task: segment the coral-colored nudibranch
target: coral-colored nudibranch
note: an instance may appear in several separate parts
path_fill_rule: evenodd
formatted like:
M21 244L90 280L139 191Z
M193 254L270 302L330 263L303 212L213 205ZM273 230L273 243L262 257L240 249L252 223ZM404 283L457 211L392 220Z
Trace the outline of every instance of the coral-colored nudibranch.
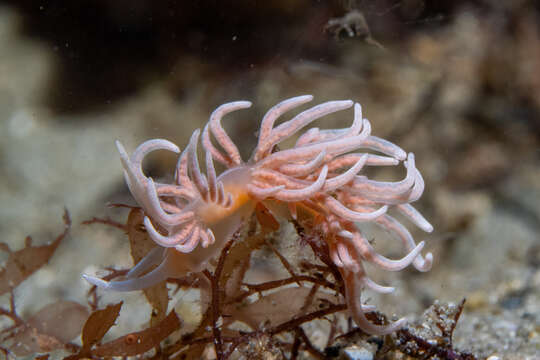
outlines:
M205 151L206 175L202 174L198 162L197 153L200 131L194 131L188 146L180 155L173 184L156 183L142 172L141 165L143 159L149 152L162 149L180 153L178 147L167 140L157 139L144 142L129 157L121 144L117 142L127 184L132 194L145 213L144 225L150 236L160 246L155 248L128 273L127 280L110 282L86 275L88 281L103 288L125 291L145 288L171 277L179 277L206 269L210 260L216 257L244 220L250 217L258 203L263 203L273 214L293 218L306 213L318 218L316 224L328 245L332 260L339 268L345 281L347 305L357 325L364 331L374 334L391 333L405 324L404 318L386 326L374 325L366 319L360 298L361 290L365 287L381 293L392 292L393 288L379 285L368 278L363 266L364 261L370 262L385 270L398 271L412 264L418 271L429 271L432 263L431 252L424 257L420 253L425 243L416 244L408 230L387 212L393 208L426 232L433 231L429 222L410 204L420 197L424 189L422 176L415 166L414 155L385 140L371 135L370 121L363 118L360 105L349 100L326 102L308 109L274 128L274 122L284 113L313 99L308 95L288 99L271 108L262 120L256 149L248 162L243 161L237 148L221 125L221 118L230 112L250 107L251 102L241 101L223 104L213 112L202 133L202 145ZM401 242L408 254L401 259L392 260L378 254L356 226L356 222L373 222ZM327 130L312 128L301 135L293 148L275 151L275 146L315 120L329 114L354 106L354 120L351 128ZM364 166L398 165L402 161L408 173L403 180L395 182L374 181L358 174ZM227 170L217 176L213 161L226 165ZM211 142L210 133L223 150L217 149ZM354 151L367 148L382 155ZM155 269L145 274L155 264Z

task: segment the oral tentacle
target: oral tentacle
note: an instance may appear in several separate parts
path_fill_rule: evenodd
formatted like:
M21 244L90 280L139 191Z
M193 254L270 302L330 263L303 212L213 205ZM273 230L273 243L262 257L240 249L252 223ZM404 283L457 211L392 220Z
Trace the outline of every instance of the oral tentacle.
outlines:
M151 268L151 267L160 263L164 255L165 249L159 246L156 246L142 259L132 268L130 270L126 275L127 279L135 278Z

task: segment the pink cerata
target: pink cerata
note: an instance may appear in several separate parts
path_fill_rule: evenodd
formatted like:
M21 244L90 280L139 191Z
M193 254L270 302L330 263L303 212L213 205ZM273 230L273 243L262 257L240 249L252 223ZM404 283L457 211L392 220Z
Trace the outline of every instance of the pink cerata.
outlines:
M317 225L330 250L332 260L340 270L345 283L348 309L357 325L366 332L379 335L393 332L406 324L404 318L385 326L374 325L366 319L364 311L374 308L361 303L361 289L368 288L381 293L393 292L393 288L376 284L365 273L363 262L367 261L389 271L400 271L411 264L419 271L428 271L432 264L432 254L420 255L425 242L416 244L408 229L387 212L395 210L427 233L434 227L410 204L421 197L425 182L416 167L414 155L388 141L371 135L370 122L362 117L361 105L350 100L326 102L303 111L290 120L274 126L276 120L284 113L312 100L313 96L305 95L284 100L270 109L262 119L256 148L248 162L243 161L237 148L221 125L221 118L232 111L251 107L250 101L240 101L223 104L213 112L202 133L201 142L205 152L206 176L200 170L197 155L200 130L195 130L186 149L180 154L173 184L156 183L142 172L141 164L145 155L157 149L181 153L176 145L164 139L154 139L143 142L130 157L120 142L116 142L124 170L125 180L133 196L145 213L144 225L149 235L159 245L130 270L125 281L107 281L84 274L88 282L107 289L128 291L146 288L171 277L180 277L205 270L244 221L252 215L260 202L276 216L295 219L301 211L319 217ZM364 222L372 222L400 241L407 254L401 259L393 260L378 254L356 225ZM276 145L289 138L314 121L324 116L354 106L354 119L350 128L321 130L313 127L300 135L293 148L276 150ZM359 174L365 166L395 166L402 163L406 169L404 180L393 182L373 181ZM227 169L218 176L213 161L223 164ZM211 133L221 150L212 145ZM145 274L155 264L156 268Z

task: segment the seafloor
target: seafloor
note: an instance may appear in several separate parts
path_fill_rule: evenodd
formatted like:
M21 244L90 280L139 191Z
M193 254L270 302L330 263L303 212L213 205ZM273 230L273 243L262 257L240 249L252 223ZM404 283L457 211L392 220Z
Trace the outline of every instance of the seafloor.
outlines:
M124 184L114 140L120 138L129 150L147 138L166 138L184 148L193 130L202 126L215 106L231 100L251 100L254 108L230 116L223 123L246 157L253 147L260 118L269 107L287 97L313 93L316 103L334 99L352 99L361 103L375 135L386 138L414 153L427 189L417 205L436 228L432 234L414 233L436 257L430 273L372 271L376 280L398 287L395 295L368 296L384 313L405 315L414 323L433 302L457 304L466 297L465 308L454 335L454 347L482 358L540 359L540 10L534 1L456 1L340 2L325 4L305 0L255 5L241 1L229 6L188 5L154 2L86 2L80 5L25 1L0 6L0 240L18 250L29 233L37 244L51 240L61 231L63 207L70 210L74 226L48 266L16 288L16 305L23 316L57 299L84 301L88 285L81 278L81 272L94 273L105 266L130 267L129 245L117 230L80 224L93 216L123 218L125 212L105 207L110 202L133 203ZM334 28L323 31L328 20L356 9L365 17L368 27L360 23L351 35ZM139 294L106 294L106 301L126 300L123 313L147 304ZM118 335L138 328L146 311L135 311L142 316L124 316L114 329ZM156 177L168 175L175 158L155 156L150 172ZM345 127L352 119L348 111L317 123L323 127ZM189 312L192 295L175 300L178 314ZM397 179L403 174L399 170L380 174L381 178ZM385 253L398 255L391 245Z

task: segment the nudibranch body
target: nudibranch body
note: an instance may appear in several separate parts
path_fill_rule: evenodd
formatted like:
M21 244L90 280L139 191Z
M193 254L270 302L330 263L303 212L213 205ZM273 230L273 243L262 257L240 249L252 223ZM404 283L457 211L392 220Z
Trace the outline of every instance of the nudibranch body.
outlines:
M171 277L179 277L204 270L246 219L252 215L258 203L264 204L274 215L301 220L307 217L320 233L328 245L333 262L339 267L345 283L347 305L360 329L373 334L387 334L403 326L404 318L386 326L374 325L366 319L360 297L361 290L366 287L381 293L389 293L394 289L376 284L366 274L363 265L364 260L388 271L398 271L412 264L418 271L429 271L432 263L431 252L424 257L420 253L425 243L416 244L408 229L387 212L394 209L426 232L432 232L432 226L410 203L416 201L424 191L424 180L416 168L414 155L385 140L371 135L370 121L363 118L360 105L351 101L330 101L305 110L290 120L274 126L275 121L284 113L313 99L308 95L288 99L271 108L262 119L257 146L249 161L243 161L237 148L221 125L221 118L229 112L250 107L251 102L241 101L223 104L213 112L202 133L201 142L205 151L206 176L200 171L197 154L200 133L197 129L179 158L173 184L156 183L142 172L141 163L146 154L155 150L166 150L180 153L178 147L167 140L155 139L143 143L129 156L121 144L117 142L127 184L132 194L145 213L144 225L149 235L158 245L128 273L126 280L108 282L95 277L84 275L91 283L113 290L127 291L145 288ZM403 244L407 254L399 260L388 259L375 251L355 223L373 222ZM354 120L350 128L326 130L312 128L302 134L291 149L277 150L275 146L316 120L328 114L349 108L354 105ZM404 163L407 173L403 180L394 182L375 181L357 174L366 166L394 166ZM213 161L221 162L228 170L217 176ZM354 152L359 149L368 149L381 154ZM212 143L210 133L214 137L221 150Z

